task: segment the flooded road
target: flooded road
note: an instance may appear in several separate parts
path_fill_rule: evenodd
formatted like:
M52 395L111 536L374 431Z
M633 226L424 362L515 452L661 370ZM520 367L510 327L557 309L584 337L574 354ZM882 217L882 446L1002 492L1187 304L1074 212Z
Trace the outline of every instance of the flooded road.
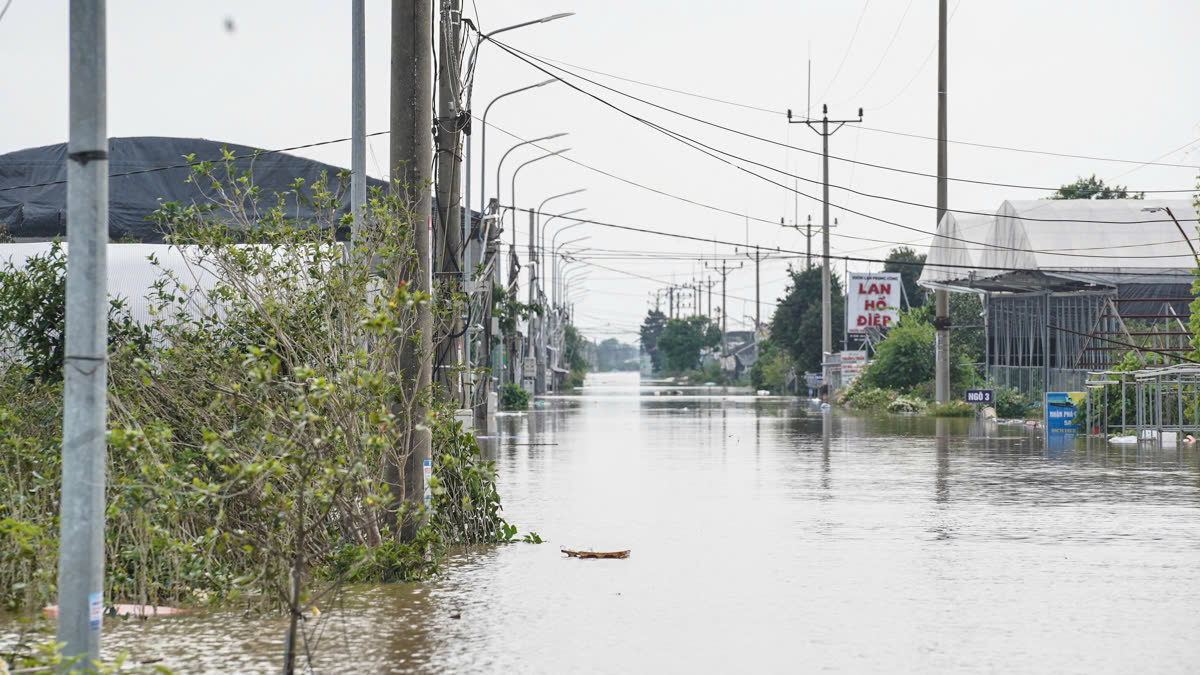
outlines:
M633 375L594 375L581 395L554 399L547 408L501 418L501 438L486 441L498 467L506 517L524 532L537 531L545 544L514 544L454 558L441 580L425 584L350 589L337 605L324 608L312 650L320 672L676 672L680 671L995 672L1195 672L1200 655L1200 461L1196 451L1073 446L1048 452L1021 427L984 427L969 420L823 415L800 400L756 397L701 388L660 396ZM283 626L222 613L106 626L106 649L129 648L133 661L155 657L184 672L277 670ZM628 560L564 559L558 547L633 550Z

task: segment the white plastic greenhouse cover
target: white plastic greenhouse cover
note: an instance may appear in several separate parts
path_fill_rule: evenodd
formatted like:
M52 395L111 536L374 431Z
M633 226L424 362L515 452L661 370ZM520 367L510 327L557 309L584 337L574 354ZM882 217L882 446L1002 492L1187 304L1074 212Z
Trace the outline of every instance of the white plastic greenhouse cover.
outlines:
M132 319L143 324L150 319L147 297L154 283L160 279L164 271L170 270L182 284L192 289L198 288L211 289L215 284L215 277L207 271L188 263L179 247L163 244L111 244L107 245L107 292L110 299L120 298L124 301ZM53 245L49 242L0 244L0 267L9 261L22 268L29 257L47 254ZM148 258L153 254L160 266L153 265ZM67 243L62 242L63 250L69 254Z
M1042 200L1004 201L997 211L986 249L977 261L980 267L1015 268L1023 270L1074 269L1102 271L1117 268L1125 270L1191 270L1195 265L1191 252L1179 230L1166 213L1143 211L1148 208L1169 207L1190 237L1196 236L1196 210L1190 200ZM979 276L999 276L1005 271L981 269Z
M1164 281L1163 272L1180 275L1178 281L1189 282L1195 264L1192 251L1166 212L1147 212L1148 208L1169 207L1189 237L1196 237L1197 210L1190 200L1121 200L1011 200L1003 202L992 217L972 216L971 228L944 218L929 254L929 260L944 260L963 254L973 257L974 276L969 269L927 270L921 280L947 284L972 278L971 286L996 290L1030 290L1031 272L1078 282L1110 285ZM943 248L947 236L983 244L950 241ZM1153 276L1137 277L1137 272L1145 272ZM957 224L958 235L952 231ZM967 250L955 251L960 246Z
M988 235L993 218L989 216L967 215L957 215L952 212L946 212L938 225L937 233L929 248L925 265L918 283L924 285L953 281L968 276L982 247L968 242L981 242Z

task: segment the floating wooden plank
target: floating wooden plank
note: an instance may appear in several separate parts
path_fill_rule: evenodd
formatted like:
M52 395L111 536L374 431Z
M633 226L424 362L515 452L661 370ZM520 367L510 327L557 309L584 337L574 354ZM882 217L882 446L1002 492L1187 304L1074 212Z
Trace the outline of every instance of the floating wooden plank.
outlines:
M574 557L584 559L621 559L628 558L631 552L630 550L616 551L594 551L572 550L564 548L560 551L570 557Z

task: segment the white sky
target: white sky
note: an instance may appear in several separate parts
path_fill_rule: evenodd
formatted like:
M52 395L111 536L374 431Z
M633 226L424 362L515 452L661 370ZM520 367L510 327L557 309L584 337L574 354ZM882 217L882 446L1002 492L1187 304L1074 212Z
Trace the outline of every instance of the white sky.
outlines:
M577 16L507 33L500 38L530 53L613 74L770 109L805 109L806 61L811 45L813 113L827 100L831 117L852 117L861 104L867 127L934 136L936 125L936 1L926 0L841 1L592 0L477 0L479 23L487 30L554 13L573 10ZM1200 88L1191 85L1200 55L1200 4L1192 1L1026 1L951 0L949 130L953 140L1130 160L1200 164ZM109 136L195 136L270 149L347 136L350 128L350 3L317 1L189 3L109 0ZM793 220L793 194L716 162L558 84L505 99L490 114L490 122L525 139L565 130L570 136L550 144L577 160L657 189L770 221ZM0 113L0 152L60 142L67 137L67 2L15 0L0 24L0 63L6 64ZM805 240L793 230L710 211L630 186L552 158L523 169L517 189L521 206L534 206L547 196L586 186L588 192L553 203L548 211L587 207L586 217L658 230L801 251ZM951 176L1053 187L1092 173L1135 189L1178 189L1195 185L1197 170L1095 161L950 145ZM662 284L596 268L580 285L588 290L577 304L578 322L588 335L632 340L648 306L648 292ZM585 73L588 77L692 115L816 151L819 137L774 115L691 98ZM620 107L732 153L819 181L819 158L719 131L601 91ZM929 173L936 171L935 143L847 126L831 139L831 154ZM389 2L367 0L368 131L387 130L389 98ZM832 161L831 183L933 205L935 180ZM484 46L477 75L475 112L501 93L546 77L493 46ZM592 236L580 246L648 252L731 253L727 248L585 225L562 237ZM935 229L934 211L833 191L831 202L924 230ZM1041 197L1047 193L951 182L950 207L992 210L1004 199ZM684 261L611 260L601 264L668 282L684 282L706 274L699 263ZM842 235L927 243L927 237L833 209ZM754 269L749 264L729 276L730 327L754 311ZM786 285L786 260L762 263L763 320ZM890 247L834 236L832 251L882 259ZM347 142L297 153L346 167L351 150ZM494 194L495 161L514 140L493 129L489 134L489 192ZM385 137L372 139L368 171L381 176L389 146ZM798 218L820 220L820 203L800 197ZM819 197L820 186L800 182L800 190ZM471 205L479 205L477 164ZM527 147L520 161L537 155ZM518 165L515 152L505 172Z

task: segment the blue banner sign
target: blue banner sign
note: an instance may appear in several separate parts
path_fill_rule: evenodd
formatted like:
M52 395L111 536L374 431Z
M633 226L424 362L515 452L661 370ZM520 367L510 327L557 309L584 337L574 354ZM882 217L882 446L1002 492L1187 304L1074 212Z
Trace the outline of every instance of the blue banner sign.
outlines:
M1047 431L1051 433L1068 433L1080 431L1082 419L1079 415L1079 407L1084 401L1086 394L1082 392L1053 392L1046 395L1046 403L1045 420Z

